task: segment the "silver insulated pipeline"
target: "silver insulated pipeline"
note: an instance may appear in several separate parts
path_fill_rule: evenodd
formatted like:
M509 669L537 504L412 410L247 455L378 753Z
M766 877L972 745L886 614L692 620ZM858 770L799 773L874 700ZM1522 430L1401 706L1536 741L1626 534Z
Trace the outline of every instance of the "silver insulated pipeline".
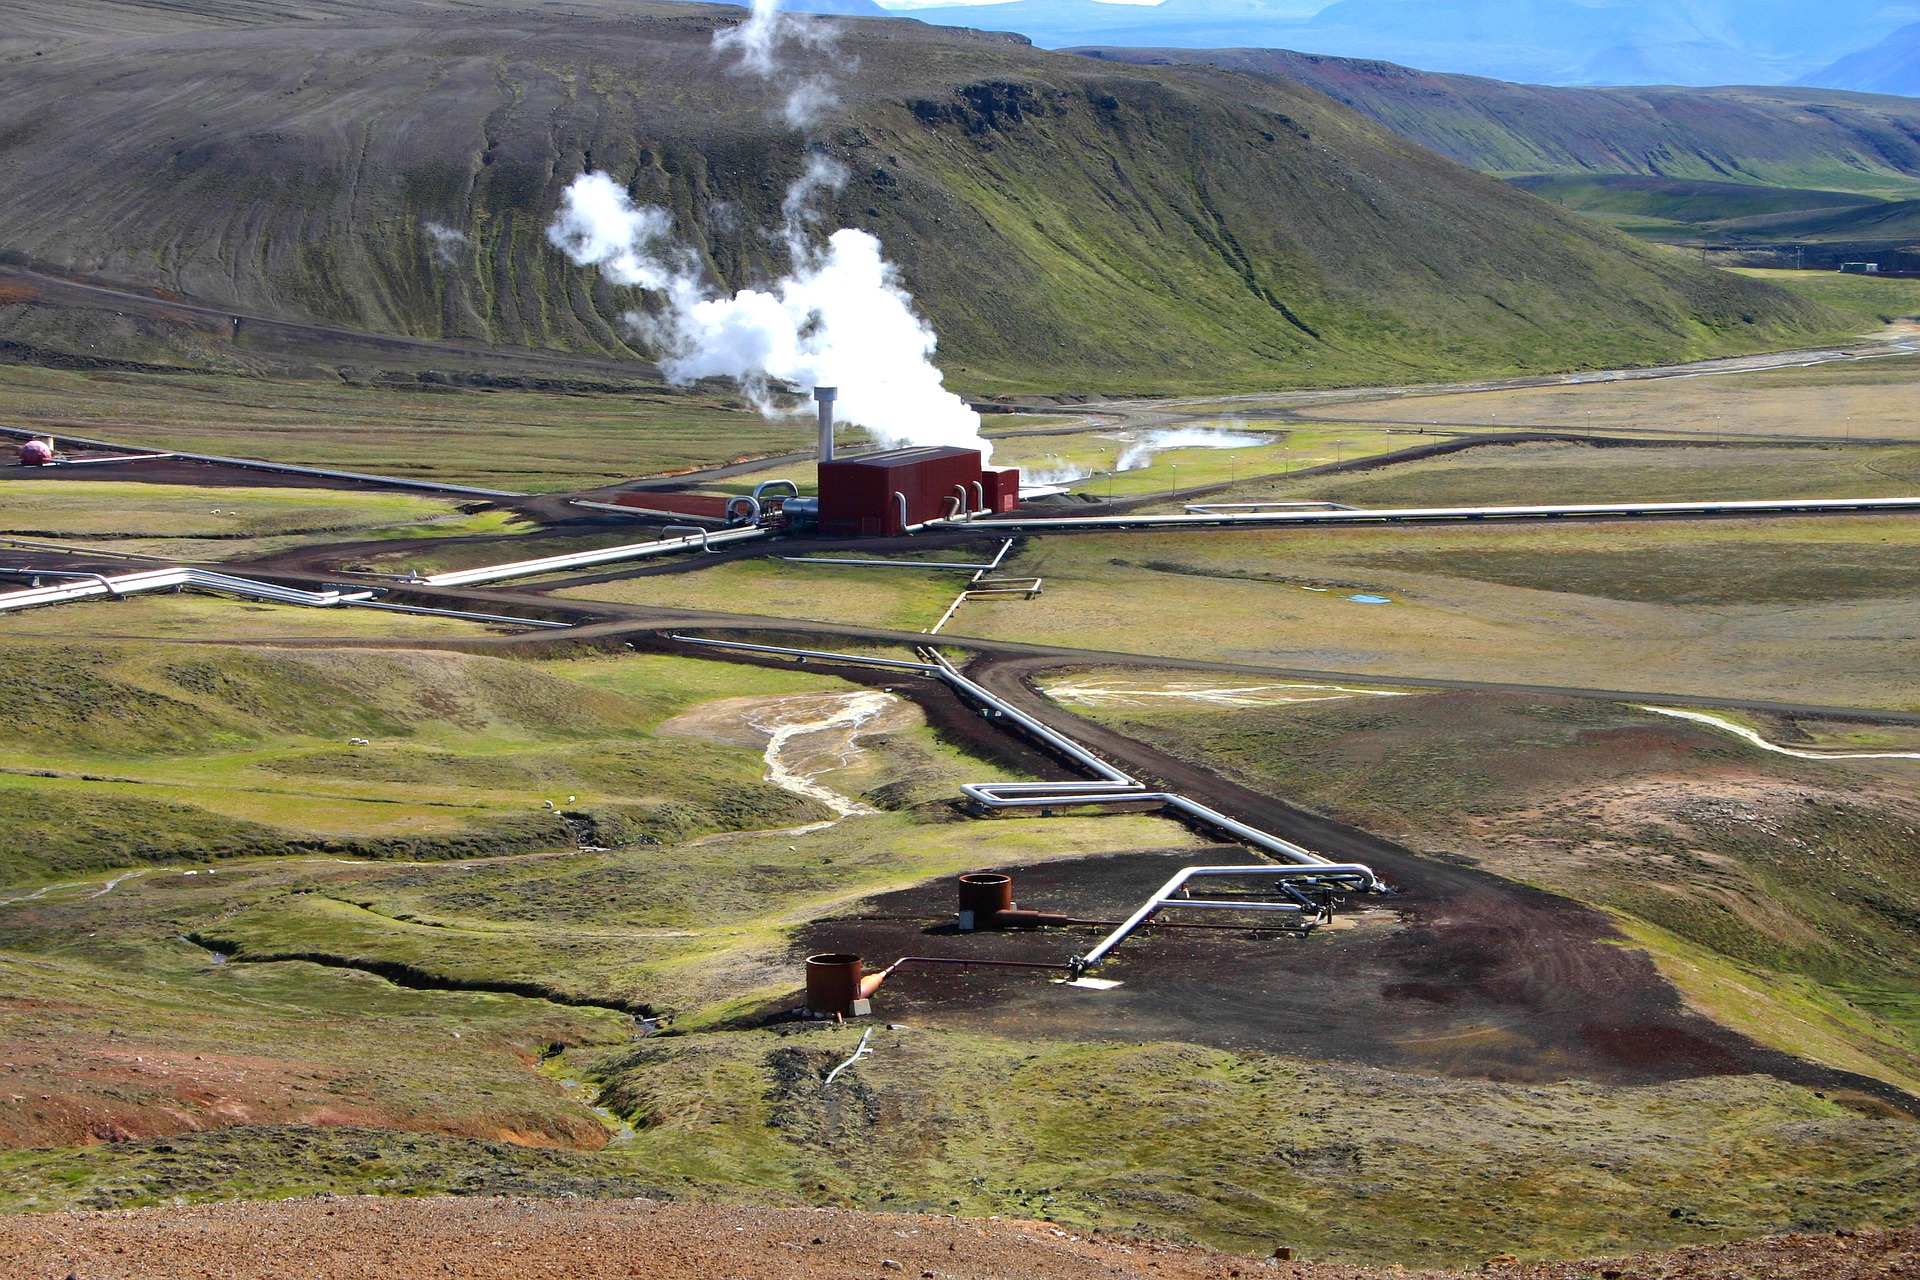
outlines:
M819 406L819 462L826 463L834 460L833 424L834 414L834 404L837 398L837 387L816 386L812 393Z

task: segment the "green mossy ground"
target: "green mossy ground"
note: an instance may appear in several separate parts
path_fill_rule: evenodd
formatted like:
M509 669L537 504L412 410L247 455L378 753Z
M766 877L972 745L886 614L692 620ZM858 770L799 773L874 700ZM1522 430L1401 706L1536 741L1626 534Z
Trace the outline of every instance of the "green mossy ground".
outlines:
M1880 278L1831 272L1752 269L1738 272L1792 291L1848 317L1864 329L1920 316L1920 280L1904 278Z
M447 652L195 647L127 642L68 644L15 639L0 643L0 792L0 880L25 884L110 867L303 851L357 857L446 859L551 850L572 845L580 834L613 833L624 842L678 840L709 831L792 825L822 816L816 805L765 784L755 752L693 741L656 742L649 731L711 683L703 674L676 681L670 660L637 658L616 675L611 660L538 665ZM775 691L819 688L820 678L775 671L742 676L739 687ZM549 807L575 814L573 828Z
M1277 498L1312 498L1378 508L1563 503L1754 500L1784 497L1906 496L1920 484L1920 448L1833 444L1825 447L1774 448L1758 442L1694 447L1638 447L1625 442L1611 446L1521 443L1483 447L1421 461L1403 462L1376 471L1263 481L1211 497L1216 501L1246 501ZM1364 440L1381 429L1355 426L1344 431L1347 438ZM1420 441L1398 433L1387 437L1390 448L1405 448Z
M1803 761L1762 751L1718 730L1608 703L1447 693L1222 710L1169 703L1091 712L1130 733L1266 791L1286 795L1348 821L1599 905L1646 929L1635 936L1659 953L1668 939L1684 963L1709 966L1695 998L1760 1039L1915 1089L1920 1081L1920 904L1912 888L1920 873L1920 765L1910 761ZM1771 998L1734 1000L1728 980L1738 974Z

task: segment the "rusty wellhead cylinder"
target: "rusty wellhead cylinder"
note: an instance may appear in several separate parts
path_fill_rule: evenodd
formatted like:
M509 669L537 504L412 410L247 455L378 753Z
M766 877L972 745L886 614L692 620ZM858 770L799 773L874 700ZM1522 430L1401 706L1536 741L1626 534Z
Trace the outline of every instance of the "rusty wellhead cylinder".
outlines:
M1064 915L1017 909L1014 904L1012 879L1005 874L981 872L962 874L957 879L958 903L957 926L962 931L1030 928L1095 923Z
M805 964L806 994L806 1010L818 1016L865 1016L871 1012L870 997L884 979L884 974L869 976L864 975L862 956L844 953L824 953L808 957Z

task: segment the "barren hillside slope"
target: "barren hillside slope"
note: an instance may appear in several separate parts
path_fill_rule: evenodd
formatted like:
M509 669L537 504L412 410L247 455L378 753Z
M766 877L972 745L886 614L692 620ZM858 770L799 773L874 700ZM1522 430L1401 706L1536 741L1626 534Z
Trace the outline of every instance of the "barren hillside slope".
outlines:
M0 248L22 261L168 291L238 311L386 331L619 355L640 354L618 320L637 300L565 262L543 236L564 185L585 168L601 168L674 213L678 231L718 281L733 288L774 277L787 265L770 227L811 146L847 167L847 185L822 199L824 222L877 232L942 336L942 361L960 382L980 389L1037 382L1109 390L1422 378L1472 372L1615 365L1793 344L1832 333L1837 317L1768 286L1710 271L1557 210L1413 145L1305 87L1195 67L1120 67L1032 49L1016 39L892 20L831 19L837 39L793 56L795 74L831 76L841 102L808 134L779 119L791 83L744 76L711 53L712 33L740 15L712 5L541 5L474 12L427 0L250 5L85 0L55 8L36 3L0 22ZM0 338L71 351L103 341L50 307L0 306Z

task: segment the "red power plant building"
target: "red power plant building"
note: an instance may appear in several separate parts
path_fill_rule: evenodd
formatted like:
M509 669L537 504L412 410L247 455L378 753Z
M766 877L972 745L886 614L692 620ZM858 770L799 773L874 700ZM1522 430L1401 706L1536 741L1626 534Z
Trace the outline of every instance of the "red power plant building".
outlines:
M883 451L822 462L818 469L819 531L824 536L898 536L911 528L942 517L1014 510L1018 503L1019 473L1017 468L985 468L980 450L924 446Z

